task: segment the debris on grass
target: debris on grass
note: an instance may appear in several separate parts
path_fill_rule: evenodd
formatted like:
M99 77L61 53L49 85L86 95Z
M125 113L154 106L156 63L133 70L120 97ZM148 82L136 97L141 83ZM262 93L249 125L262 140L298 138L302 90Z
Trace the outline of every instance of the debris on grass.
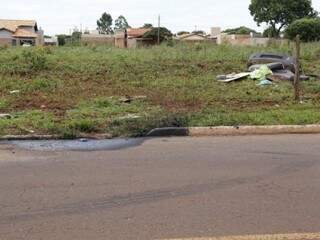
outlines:
M267 76L273 74L273 73L269 68L267 65L261 65L259 69L255 70L251 73L250 74L250 78L252 79L256 79L261 81L265 80Z
M242 72L244 73L237 73L239 74L234 73L226 75L218 75L217 78L218 81L221 82L227 83L242 79L247 77L251 74L247 72Z
M13 90L8 92L11 94L15 94L20 93L20 90Z
M133 114L126 114L128 115L117 118L117 120L125 120L136 119L141 118L141 116Z
M144 100L148 97L146 96L132 96L134 97L128 96L124 96L126 97L121 97L119 100L120 102L125 103L130 103L134 101L140 100Z
M0 119L11 119L14 117L10 114L0 114Z
M295 60L294 58L284 54L264 53L256 53L252 55L251 55L248 61L248 67L259 64L274 64L276 65L271 65L271 67L275 67L278 66L279 68L279 63L285 68L283 69L287 69L293 72L295 72Z
M276 81L293 81L295 76L295 59L291 57L286 55L265 53L256 53L251 56L248 61L248 71L251 73L235 73L227 75L218 75L217 78L218 81L227 83L247 77L249 74L251 79L258 80L261 82L256 85L270 85L271 82ZM309 77L305 75L301 75L301 80L309 80Z
M260 86L264 86L271 85L274 83L272 81L265 79L266 80L262 80L256 85Z

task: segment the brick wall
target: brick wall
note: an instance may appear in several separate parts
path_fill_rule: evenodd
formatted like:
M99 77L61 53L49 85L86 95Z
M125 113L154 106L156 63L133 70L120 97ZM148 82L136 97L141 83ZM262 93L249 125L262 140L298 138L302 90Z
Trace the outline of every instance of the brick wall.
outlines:
M83 34L81 38L81 43L85 44L100 45L112 45L112 47L115 43L115 38L113 36L103 35L84 34Z

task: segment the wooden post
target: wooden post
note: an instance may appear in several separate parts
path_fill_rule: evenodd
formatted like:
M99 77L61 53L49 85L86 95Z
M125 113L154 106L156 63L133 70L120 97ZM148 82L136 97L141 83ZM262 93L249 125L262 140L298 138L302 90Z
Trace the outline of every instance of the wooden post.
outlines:
M294 92L295 100L300 100L300 35L297 35L295 41L295 59L296 57L295 71L294 86Z
M160 18L160 14L158 17L158 27L157 38L157 42L159 46L160 44L160 30L161 22L160 24L161 19Z
M127 29L125 29L124 32L124 48L128 48L128 36Z

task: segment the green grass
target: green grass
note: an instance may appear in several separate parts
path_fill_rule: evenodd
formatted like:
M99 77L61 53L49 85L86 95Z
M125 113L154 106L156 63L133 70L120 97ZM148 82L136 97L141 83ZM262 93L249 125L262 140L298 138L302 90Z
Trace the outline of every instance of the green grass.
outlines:
M58 134L62 137L76 137L83 133L111 133L115 136L141 136L154 127L174 126L258 125L273 124L304 124L319 123L320 83L316 78L302 83L304 103L300 104L293 101L293 92L291 83L285 82L266 87L257 86L257 82L249 79L229 84L218 83L215 79L216 75L246 70L247 59L253 53L262 51L292 54L292 48L289 44L284 46L248 47L197 45L158 46L146 49L125 50L108 47L71 47L49 48L4 48L0 50L0 113L11 113L14 119L0 119L0 134L26 134L32 132L39 134ZM320 75L320 42L302 45L302 62L306 74ZM124 103L119 99L124 96L141 96L146 96L146 99ZM19 89L18 93L9 93Z

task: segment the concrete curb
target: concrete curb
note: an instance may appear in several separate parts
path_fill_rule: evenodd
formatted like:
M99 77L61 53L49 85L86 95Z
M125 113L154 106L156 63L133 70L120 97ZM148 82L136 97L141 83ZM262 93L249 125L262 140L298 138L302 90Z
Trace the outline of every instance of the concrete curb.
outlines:
M253 135L266 135L289 134L316 134L320 133L320 125L273 125L269 126L244 126L234 127L230 126L210 127L201 127L179 128L161 128L155 129L151 131L146 135L149 137L155 137L178 136L189 136L193 137L210 136L230 136Z
M157 128L150 131L145 137L160 137L183 136L197 137L206 136L230 136L253 135L266 135L289 134L320 134L320 125L272 125L268 126L239 126L235 127L231 126L207 127L198 127L182 128L184 127ZM0 141L23 140L54 140L61 139L61 137L57 135L8 135L4 136L0 136ZM96 140L108 139L112 139L112 135L108 134L97 134L93 135L89 134L85 134L79 137L84 138Z

